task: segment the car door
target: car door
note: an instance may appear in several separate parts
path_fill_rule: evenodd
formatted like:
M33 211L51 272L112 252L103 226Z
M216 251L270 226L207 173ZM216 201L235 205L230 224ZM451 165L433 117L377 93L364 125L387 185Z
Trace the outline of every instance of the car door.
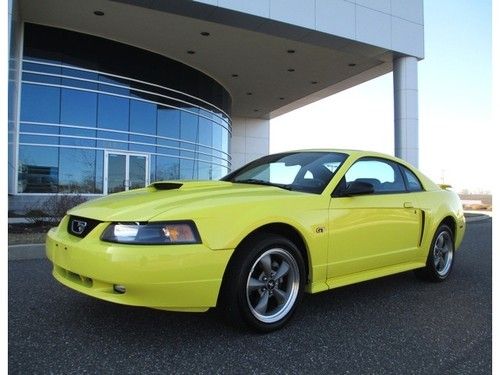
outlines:
M423 214L418 208L418 193L408 191L400 168L397 163L385 159L369 157L360 159L351 166L339 183L330 202L329 213L329 229L328 278L334 278L402 263L409 262L416 257L421 234ZM373 193L360 195L342 196L342 190L353 181L364 182L373 185Z

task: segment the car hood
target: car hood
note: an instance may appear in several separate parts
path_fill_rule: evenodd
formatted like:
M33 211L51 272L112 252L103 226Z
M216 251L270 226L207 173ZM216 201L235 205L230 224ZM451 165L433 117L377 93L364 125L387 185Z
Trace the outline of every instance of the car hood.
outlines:
M217 202L221 204L231 202L235 204L252 200L274 199L280 196L294 195L303 193L294 192L271 186L245 184L222 181L180 181L169 181L157 182L145 188L110 195L84 203L68 211L68 214L103 221L148 221L165 212L170 212L191 210L193 214L201 207Z

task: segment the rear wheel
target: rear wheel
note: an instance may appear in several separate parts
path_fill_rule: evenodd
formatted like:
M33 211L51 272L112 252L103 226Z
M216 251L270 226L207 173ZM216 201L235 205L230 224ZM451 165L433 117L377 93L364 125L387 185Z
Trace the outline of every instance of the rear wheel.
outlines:
M452 232L447 225L441 225L436 232L432 241L427 260L426 267L415 271L416 275L420 278L435 282L444 281L449 275L453 266L454 254L454 244Z
M300 252L294 244L286 238L275 235L260 235L239 249L231 263L224 281L220 303L223 311L233 323L239 325L244 324L262 332L268 332L281 328L292 316L302 296L305 280L304 262Z

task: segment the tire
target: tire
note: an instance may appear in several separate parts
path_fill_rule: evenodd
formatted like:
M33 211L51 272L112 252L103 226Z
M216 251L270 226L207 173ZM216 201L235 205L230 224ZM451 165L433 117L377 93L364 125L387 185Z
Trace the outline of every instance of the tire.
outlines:
M270 332L281 328L290 320L302 298L305 281L305 269L303 257L295 244L282 236L270 234L261 234L246 241L235 253L226 271L218 304L219 308L231 324L240 327L249 327L260 332Z
M442 282L448 277L451 272L453 264L455 252L453 234L451 230L448 226L443 224L437 229L430 247L425 267L420 269L415 270L415 274L420 278L428 281L437 282Z

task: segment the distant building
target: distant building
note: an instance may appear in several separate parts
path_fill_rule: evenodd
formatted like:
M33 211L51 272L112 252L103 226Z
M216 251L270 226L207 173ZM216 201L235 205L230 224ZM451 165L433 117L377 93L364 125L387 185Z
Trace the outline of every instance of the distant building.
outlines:
M395 128L396 154L417 165L418 158L418 118L417 61L424 56L423 0L264 0L254 1L232 0L188 1L92 0L11 0L9 4L9 40L10 44L9 83L9 207L20 210L47 195L73 193L96 196L143 186L159 179L218 179L231 170L269 152L269 119L394 70Z

